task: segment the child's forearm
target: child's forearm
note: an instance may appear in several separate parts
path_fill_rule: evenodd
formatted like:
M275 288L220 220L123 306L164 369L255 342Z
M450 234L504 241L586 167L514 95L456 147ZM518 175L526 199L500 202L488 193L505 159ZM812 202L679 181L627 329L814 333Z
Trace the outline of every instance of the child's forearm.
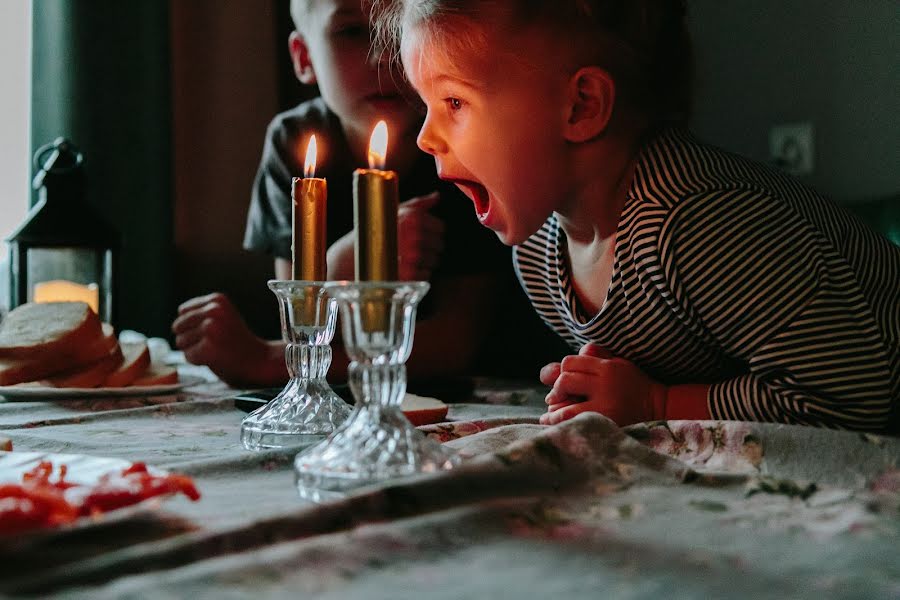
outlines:
M328 249L326 254L327 268L327 275L329 280L351 280L355 277L354 252L354 231L350 231L332 244Z
M705 384L686 384L682 385L667 386L662 403L655 403L654 410L656 418L667 420L709 420L711 416L708 406L708 395L710 386Z

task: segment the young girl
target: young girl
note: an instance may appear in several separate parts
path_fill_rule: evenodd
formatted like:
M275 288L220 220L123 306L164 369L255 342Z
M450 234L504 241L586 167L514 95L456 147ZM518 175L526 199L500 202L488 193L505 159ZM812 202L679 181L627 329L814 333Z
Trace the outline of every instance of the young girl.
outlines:
M555 423L585 411L601 411L621 425L652 419L707 418L772 421L880 431L896 428L894 409L900 395L900 250L810 189L776 171L701 143L683 129L690 103L691 55L682 0L400 0L376 10L380 31L398 41L405 72L428 109L418 145L435 157L440 176L455 183L472 200L479 220L514 248L515 269L538 314L580 353L543 367L540 380L552 386L543 423Z

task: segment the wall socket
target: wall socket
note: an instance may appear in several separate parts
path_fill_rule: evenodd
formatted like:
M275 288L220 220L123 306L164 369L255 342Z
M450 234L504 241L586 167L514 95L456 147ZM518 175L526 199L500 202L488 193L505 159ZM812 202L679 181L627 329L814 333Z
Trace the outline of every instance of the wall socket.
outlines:
M814 169L814 129L812 123L807 122L787 124L775 126L769 132L770 157L775 166L794 176L801 176L810 175Z

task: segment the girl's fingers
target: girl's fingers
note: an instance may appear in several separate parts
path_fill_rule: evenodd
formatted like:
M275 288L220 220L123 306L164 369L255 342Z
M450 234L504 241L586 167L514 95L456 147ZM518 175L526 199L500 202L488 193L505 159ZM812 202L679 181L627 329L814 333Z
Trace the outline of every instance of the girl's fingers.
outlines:
M564 403L578 403L583 402L587 399L586 395L570 394L562 392L557 389L552 389L545 397L545 403L549 405Z
M558 410L541 415L539 422L544 425L553 425L569 419L570 419L578 414L591 410L588 406L582 403L577 403L562 407Z
M548 364L541 368L539 376L541 383L548 386L552 386L558 377L561 371L561 364L558 362L554 362Z
M613 354L599 345L589 342L582 346L582 347L579 351L579 356L590 356L595 358L610 359L614 358Z
M578 372L564 371L559 376L553 386L552 392L565 395L584 396L588 395L597 388L597 378L595 375Z
M604 369L604 361L593 356L577 355L570 355L563 358L561 365L561 372L577 372L591 374L598 374Z

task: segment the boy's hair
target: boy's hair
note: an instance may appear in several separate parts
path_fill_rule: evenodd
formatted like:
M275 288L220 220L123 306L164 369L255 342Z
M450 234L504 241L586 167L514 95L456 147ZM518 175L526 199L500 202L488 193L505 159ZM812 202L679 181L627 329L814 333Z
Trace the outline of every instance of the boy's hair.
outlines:
M372 10L376 34L381 43L398 49L405 27L422 25L429 39L460 49L478 41L464 30L466 21L484 22L485 18L502 15L511 26L539 26L554 30L570 44L578 48L583 59L606 68L615 79L626 101L640 110L655 123L684 123L691 113L693 80L693 55L686 23L686 0L484 0L376 0Z

